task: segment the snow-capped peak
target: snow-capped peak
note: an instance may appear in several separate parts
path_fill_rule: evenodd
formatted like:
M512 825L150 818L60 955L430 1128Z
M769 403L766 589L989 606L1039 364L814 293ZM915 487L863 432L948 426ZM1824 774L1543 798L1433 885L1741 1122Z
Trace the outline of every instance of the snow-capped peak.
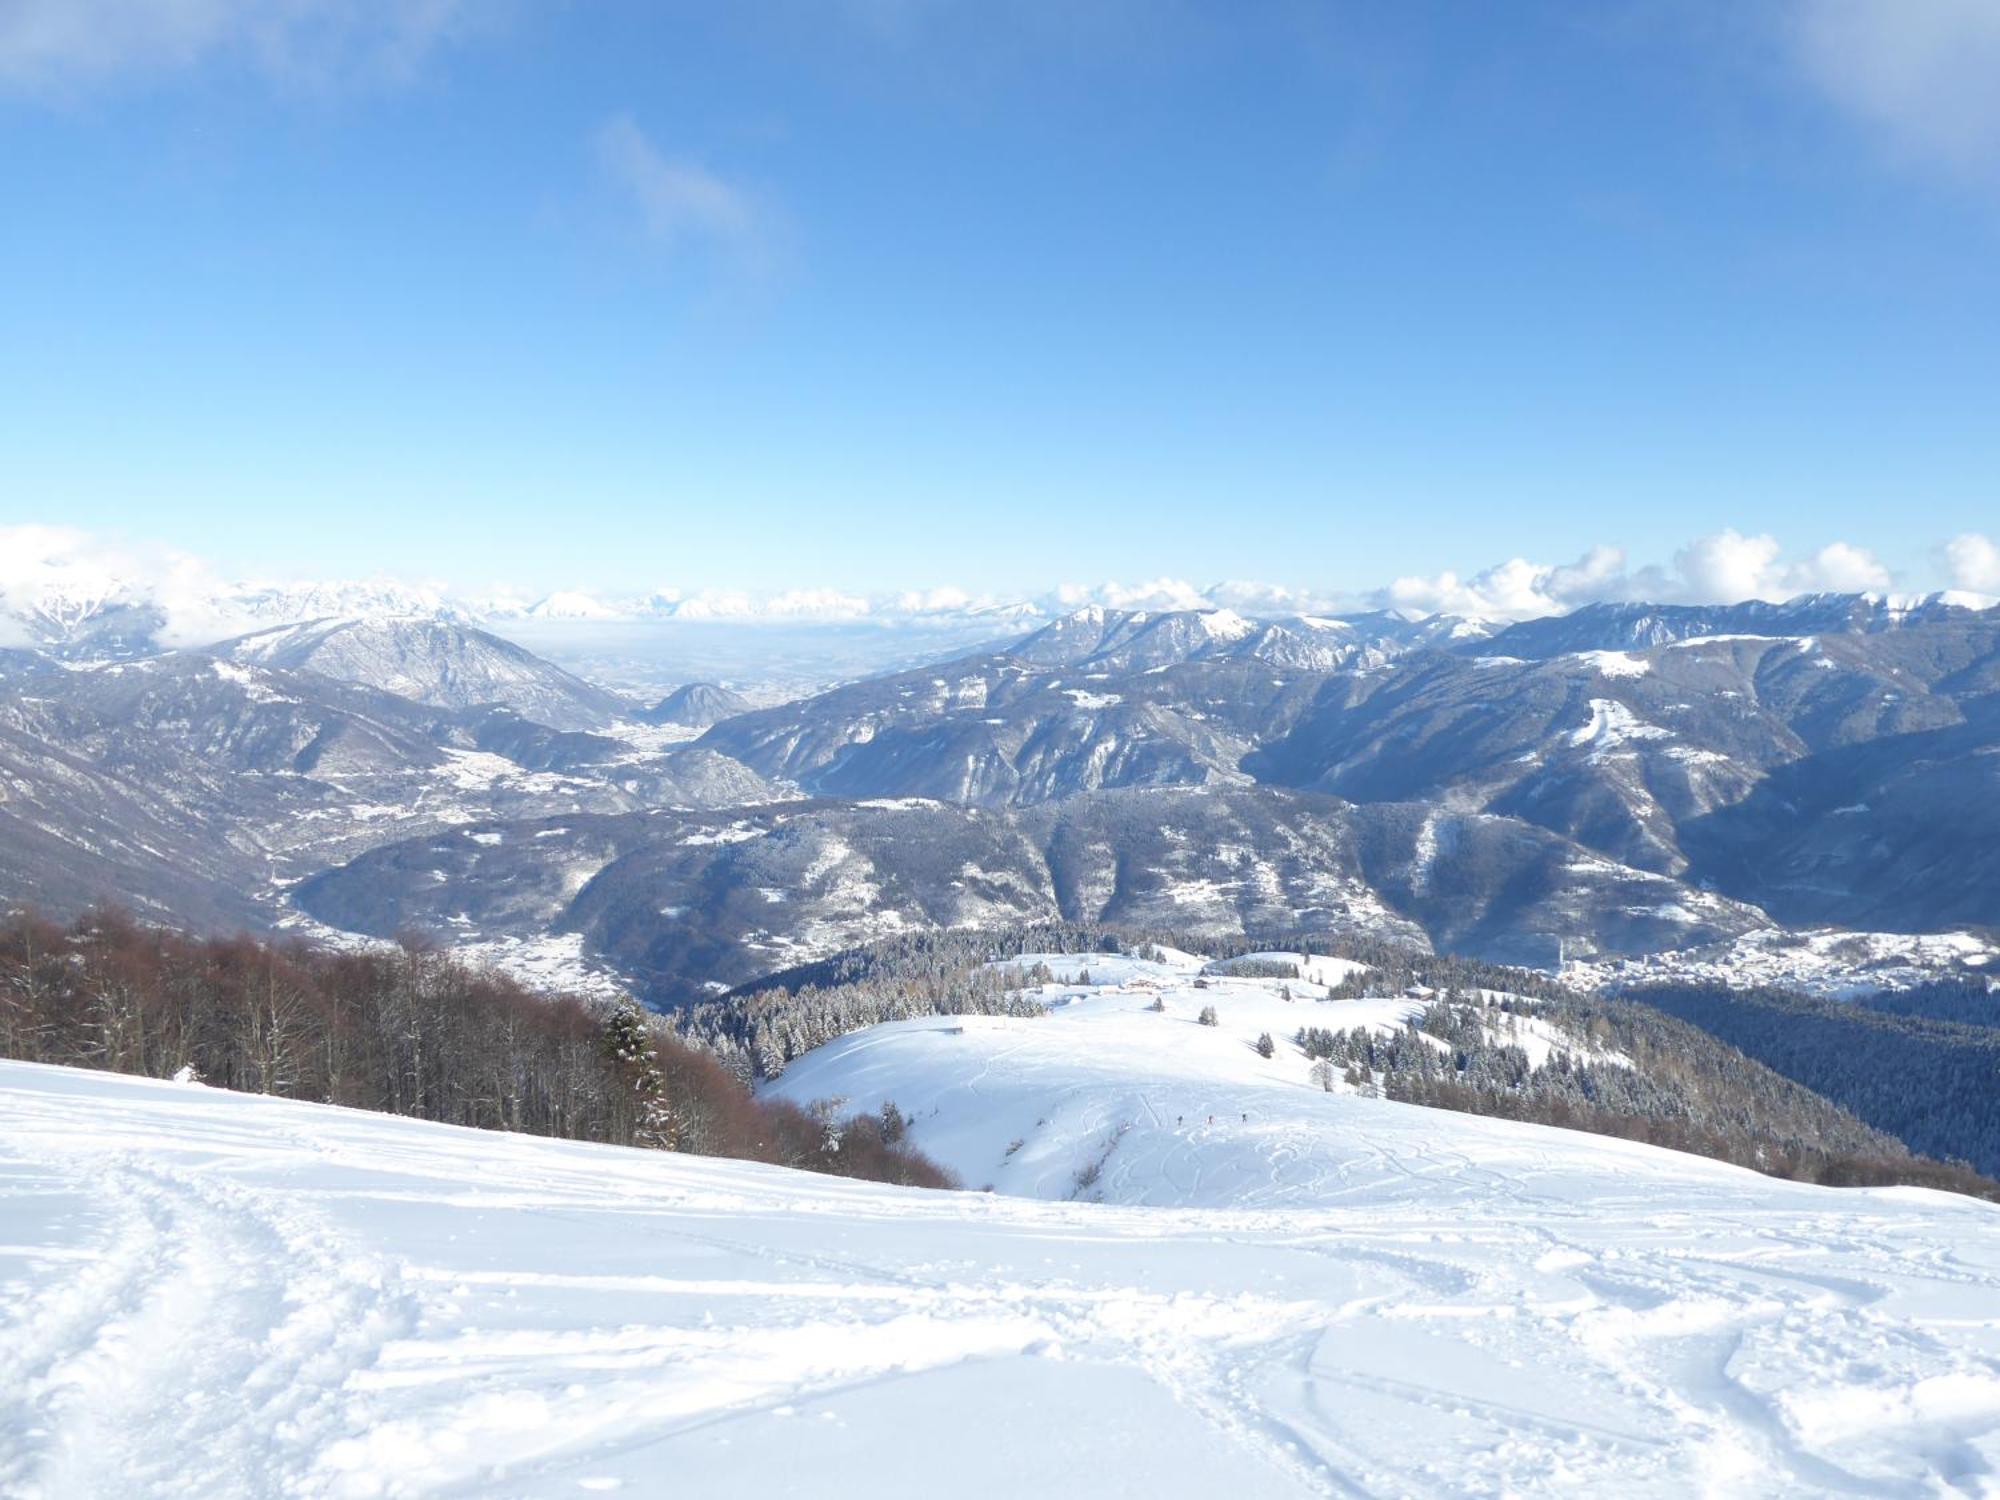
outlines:
M1229 641L1239 640L1251 633L1255 627L1241 615L1232 610L1225 608L1201 612L1198 619L1201 626L1214 640Z
M527 608L525 614L528 618L550 620L604 620L620 618L620 613L585 592L569 590L551 593Z

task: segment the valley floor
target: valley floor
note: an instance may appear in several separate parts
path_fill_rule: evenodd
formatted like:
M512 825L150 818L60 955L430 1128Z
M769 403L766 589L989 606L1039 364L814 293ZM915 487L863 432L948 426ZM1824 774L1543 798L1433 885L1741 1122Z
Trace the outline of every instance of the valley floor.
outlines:
M1192 1496L1985 1492L2000 1482L2000 1211L1916 1189L1847 1193L1794 1185L1642 1146L1327 1095L1317 1201L1287 1207L1153 1208L894 1189L741 1164L480 1133L163 1082L0 1064L0 1493L56 1499L132 1495L1087 1495Z

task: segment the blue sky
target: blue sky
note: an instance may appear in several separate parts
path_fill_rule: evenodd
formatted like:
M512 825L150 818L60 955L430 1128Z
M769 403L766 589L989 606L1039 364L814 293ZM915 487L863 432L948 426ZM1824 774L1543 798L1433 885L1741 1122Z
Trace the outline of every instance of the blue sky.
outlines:
M1768 579L1981 585L1994 556L1939 549L2000 517L2000 8L1985 0L1606 0L1605 4L1126 0L745 0L745 4L431 0L0 0L0 348L0 519L172 542L235 572L404 573L472 586L1044 590L1065 579L1264 579L1355 592L1526 559L1548 568L1607 545L1688 592L1701 537L1753 539Z

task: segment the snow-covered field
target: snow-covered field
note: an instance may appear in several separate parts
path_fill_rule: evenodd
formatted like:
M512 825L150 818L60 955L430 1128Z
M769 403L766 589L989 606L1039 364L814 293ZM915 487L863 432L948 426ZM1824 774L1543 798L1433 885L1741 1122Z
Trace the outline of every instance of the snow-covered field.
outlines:
M873 1028L798 1061L780 1086L909 1109L918 1143L1020 1195L900 1190L749 1165L480 1133L167 1083L0 1063L0 1492L10 1496L448 1495L899 1496L1791 1495L1988 1493L2000 1479L2000 1209L1931 1192L1818 1190L1628 1143L1428 1111L1314 1086L1295 1052L1261 1059L1248 1043L1282 1024L1393 1024L1411 1001L1285 1002L1274 983L1214 979L1197 992L1189 966L1091 962L1095 989L1035 1020L944 1018ZM1196 1025L1194 998L1217 1006L1218 1026Z

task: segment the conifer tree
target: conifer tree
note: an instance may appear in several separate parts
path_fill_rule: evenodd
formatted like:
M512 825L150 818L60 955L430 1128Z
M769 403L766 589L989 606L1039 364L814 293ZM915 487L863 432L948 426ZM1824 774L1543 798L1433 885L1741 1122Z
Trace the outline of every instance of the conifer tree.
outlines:
M645 1012L630 999L623 999L615 1006L605 1024L605 1050L629 1093L629 1132L632 1144L656 1149L679 1150L682 1142L683 1124L671 1101Z

